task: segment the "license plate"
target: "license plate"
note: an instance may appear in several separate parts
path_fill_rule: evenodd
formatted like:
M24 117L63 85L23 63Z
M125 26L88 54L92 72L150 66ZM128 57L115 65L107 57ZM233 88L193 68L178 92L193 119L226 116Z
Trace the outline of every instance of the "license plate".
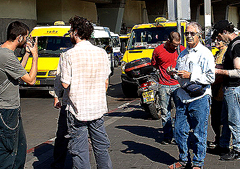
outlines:
M40 85L40 80L36 80L35 85Z
M146 102L154 101L154 94L153 90L145 92L142 93L143 99L143 103L148 103Z

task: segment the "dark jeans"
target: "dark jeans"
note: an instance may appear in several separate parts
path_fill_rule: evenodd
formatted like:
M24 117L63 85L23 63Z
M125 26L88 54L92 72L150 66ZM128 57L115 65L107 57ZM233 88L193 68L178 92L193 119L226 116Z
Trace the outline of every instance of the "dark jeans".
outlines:
M211 125L215 134L215 143L218 144L219 144L219 142L221 134L221 120L222 104L223 104L222 101L218 101L213 98L212 97L211 113L210 111L211 115Z
M104 121L103 117L99 119L91 121L81 121L77 120L73 114L68 111L68 124L70 139L68 147L73 159L73 169L89 169L91 168L89 158L89 148L88 135L90 137L97 166L98 169L112 169L112 164L108 151L110 144L104 125Z
M68 134L67 119L67 115L66 106L62 106L60 112L58 122L58 127L56 135L55 143L54 148L54 154L53 152L54 157L54 161L52 165L53 167L61 169L64 168L64 165L68 149L67 148L69 140L69 139L64 137Z
M20 114L20 107L16 109L0 109L0 168L3 169L23 169L24 167L26 156L26 149L27 147L26 143L26 139L22 124L22 120Z

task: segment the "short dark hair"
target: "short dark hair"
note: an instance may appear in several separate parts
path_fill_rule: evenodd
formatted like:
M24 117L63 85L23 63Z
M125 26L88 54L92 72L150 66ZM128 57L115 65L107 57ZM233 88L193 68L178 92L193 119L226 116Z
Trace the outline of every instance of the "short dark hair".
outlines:
M174 40L178 42L180 41L180 34L177 32L172 31L169 35L168 38L170 42L174 42L172 41Z
M13 21L15 22L10 23L7 29L7 40L14 41L17 37L17 36L21 35L23 36L27 35L28 30L29 32L29 27L25 24L21 22L17 21Z
M91 38L91 35L94 29L92 23L85 18L78 16L74 16L76 17L70 18L69 22L71 26L73 29L73 31L77 30L77 32L78 36L82 39L86 39L87 40Z

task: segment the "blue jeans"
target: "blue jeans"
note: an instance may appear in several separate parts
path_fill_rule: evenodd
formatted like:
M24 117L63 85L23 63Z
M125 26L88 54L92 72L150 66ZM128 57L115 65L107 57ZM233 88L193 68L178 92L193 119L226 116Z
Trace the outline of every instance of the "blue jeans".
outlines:
M103 117L99 119L91 121L81 121L77 120L73 114L68 111L68 127L70 138L68 146L69 150L69 151L73 158L73 169L90 169L89 152L89 150L88 133L91 140L92 145L98 169L112 169L112 164L108 151L110 144L108 137L105 130Z
M67 148L69 140L70 139L64 137L68 134L67 119L67 115L66 106L62 106L59 114L58 125L58 127L56 135L55 143L54 147L54 151L53 155L54 157L54 161L52 165L53 166L56 168L64 168L64 165L68 149Z
M224 93L222 117L223 128L222 131L223 132L221 137L220 140L220 146L223 147L229 147L230 137L232 132L232 143L233 149L239 152L240 152L240 86L238 87L225 87Z
M25 134L23 129L22 120L20 114L20 107L16 109L0 109L0 168L9 169L23 169L24 167L26 156L26 148L27 150L26 139Z
M161 113L162 123L164 135L164 139L165 139L171 140L173 137L173 128L172 124L171 111L174 107L172 107L171 100L172 97L176 97L176 94L173 92L180 86L178 85L160 85L159 92L159 101Z
M180 161L182 161L186 163L189 162L189 146L188 142L189 136L189 131L192 130L194 139L190 141L193 141L193 151L194 155L192 160L193 166L198 166L200 167L204 165L204 159L206 155L207 132L208 124L208 119L210 108L210 97L211 96L207 95L202 98L186 104L182 103L180 99L177 96L175 101L176 103L176 108L175 131L175 138L178 145L179 151L179 157Z

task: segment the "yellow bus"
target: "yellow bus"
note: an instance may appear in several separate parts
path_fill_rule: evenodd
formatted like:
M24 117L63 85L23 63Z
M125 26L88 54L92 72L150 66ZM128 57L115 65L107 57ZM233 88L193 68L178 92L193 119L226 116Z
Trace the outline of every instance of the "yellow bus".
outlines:
M38 61L38 69L36 82L34 86L29 85L22 81L20 81L20 90L53 90L59 59L60 54L65 51L72 47L73 47L68 31L70 30L70 26L65 26L60 22L61 25L49 26L39 26L34 28L30 34L33 38L38 37L38 52L39 56ZM105 49L108 54L112 72L111 74L113 74L114 67L113 62L112 44L111 39L110 32L109 28L106 27L94 26L94 31L90 40L90 42L97 46ZM29 72L31 68L32 62L32 56L30 56L27 63L25 69ZM19 61L23 57L18 57Z
M166 42L168 38L168 35L173 31L177 31L177 22L169 21L168 21L164 18L161 18L163 17L155 19L156 23L142 24L136 25L132 28L130 37L128 41L126 52L124 54L121 65L122 72L121 76L122 86L123 93L128 97L136 96L137 94L137 84L135 80L129 77L125 74L125 67L126 63L142 58L146 58L147 57L151 59L152 58L152 54L155 48L159 45ZM187 22L183 21L181 23L181 34L184 35L185 30ZM181 44L185 46L185 48L187 44L185 39L183 35L181 38Z

